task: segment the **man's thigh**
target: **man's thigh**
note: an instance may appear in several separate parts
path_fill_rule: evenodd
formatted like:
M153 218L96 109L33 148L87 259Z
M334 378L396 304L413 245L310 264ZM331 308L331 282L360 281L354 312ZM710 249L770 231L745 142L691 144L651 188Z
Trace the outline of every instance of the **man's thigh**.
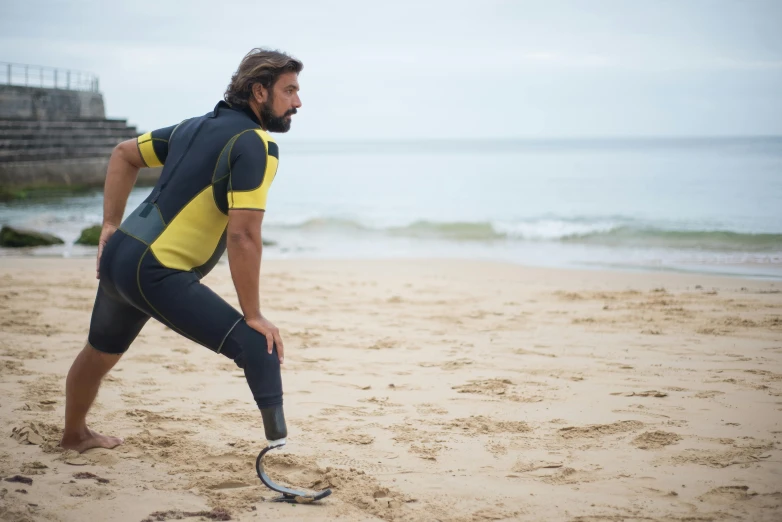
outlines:
M108 289L101 283L98 289L93 309L88 337L89 344L98 351L111 354L123 354L134 340L149 319L149 315L138 309Z
M240 313L212 290L201 283L195 275L189 272L172 271L165 277L150 281L140 280L140 289L155 318L182 335L217 352L220 351L227 335L242 318Z

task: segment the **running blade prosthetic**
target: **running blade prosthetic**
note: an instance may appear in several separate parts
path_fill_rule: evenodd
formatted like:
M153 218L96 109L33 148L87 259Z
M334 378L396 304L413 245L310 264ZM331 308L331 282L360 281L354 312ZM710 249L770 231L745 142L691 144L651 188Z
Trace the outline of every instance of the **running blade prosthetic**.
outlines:
M277 484L271 480L265 472L263 464L263 457L272 449L281 447L286 444L287 430L283 413L282 405L261 410L266 435L269 445L261 451L256 460L256 471L262 483L270 489L283 495L271 500L275 502L308 503L327 497L332 493L330 489L310 492L288 488Z

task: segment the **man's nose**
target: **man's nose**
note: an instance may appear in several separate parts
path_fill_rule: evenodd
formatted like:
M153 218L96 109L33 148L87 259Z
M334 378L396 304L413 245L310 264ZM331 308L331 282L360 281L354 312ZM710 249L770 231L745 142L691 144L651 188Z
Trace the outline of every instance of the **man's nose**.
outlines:
M298 109L298 108L302 107L302 103L299 95L297 93L294 100L293 106Z

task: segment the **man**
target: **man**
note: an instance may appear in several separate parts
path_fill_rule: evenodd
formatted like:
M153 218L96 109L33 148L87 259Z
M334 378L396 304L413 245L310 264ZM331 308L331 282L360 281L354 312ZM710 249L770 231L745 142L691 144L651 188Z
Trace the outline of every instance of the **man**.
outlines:
M261 413L269 447L284 444L287 431L283 412L280 368L285 350L278 329L262 315L259 300L259 280L262 249L261 230L268 190L275 176L278 162L278 147L267 132L287 132L300 104L298 77L303 63L281 52L254 48L241 62L221 101L211 112L118 144L110 159L105 186L103 224L96 267L99 286L92 314L88 342L71 366L66 383L65 429L60 446L81 452L95 447L112 448L124 442L121 438L96 433L87 427L86 415L97 394L102 379L118 361L151 316L182 335L235 361L243 371ZM213 268L227 247L230 270L242 310L241 314L199 281ZM120 225L127 200L140 168L162 166L162 174L150 196Z

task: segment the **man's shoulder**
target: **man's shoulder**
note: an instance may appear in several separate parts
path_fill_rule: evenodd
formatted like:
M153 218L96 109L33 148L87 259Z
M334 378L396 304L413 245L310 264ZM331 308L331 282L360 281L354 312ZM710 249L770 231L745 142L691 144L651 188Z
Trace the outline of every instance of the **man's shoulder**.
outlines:
M268 132L260 128L248 128L242 130L234 135L237 141L237 145L240 144L243 146L258 146L267 147L271 144L277 144Z
M263 156L268 155L279 159L279 150L277 144L267 131L259 128L249 128L241 131L235 135L231 146L232 158L239 154L248 154L259 159Z

